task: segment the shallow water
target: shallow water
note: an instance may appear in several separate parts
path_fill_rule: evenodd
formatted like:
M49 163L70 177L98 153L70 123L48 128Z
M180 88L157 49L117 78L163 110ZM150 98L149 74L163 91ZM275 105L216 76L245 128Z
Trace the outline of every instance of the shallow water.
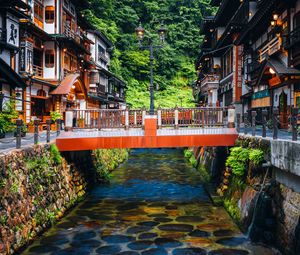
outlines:
M264 246L251 244L240 231L222 207L217 207L213 205L200 182L201 178L193 168L184 159L180 150L170 150L158 149L154 150L134 150L127 162L114 171L112 183L108 185L100 185L93 190L85 201L80 204L61 221L25 250L22 254L49 254L53 255L78 254L82 255L87 254L158 255L200 255L204 254L213 255L245 255L249 254L258 255L267 255L278 254L273 250Z

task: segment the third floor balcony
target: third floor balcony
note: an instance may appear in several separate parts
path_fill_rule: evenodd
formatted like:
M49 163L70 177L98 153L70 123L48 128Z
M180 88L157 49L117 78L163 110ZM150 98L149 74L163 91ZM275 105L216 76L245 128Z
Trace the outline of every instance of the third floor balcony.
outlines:
M278 52L282 49L282 38L278 36L275 36L273 39L268 42L262 47L258 50L259 54L259 62L261 62L263 61L270 56Z

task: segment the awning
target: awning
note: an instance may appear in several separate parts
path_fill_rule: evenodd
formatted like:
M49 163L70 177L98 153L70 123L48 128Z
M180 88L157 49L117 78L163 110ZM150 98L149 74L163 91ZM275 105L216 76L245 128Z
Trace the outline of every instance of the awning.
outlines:
M86 89L80 77L80 74L78 73L73 73L75 74L70 74L65 77L62 81L58 87L48 94L55 95L67 95L69 94L71 90L73 85L77 86L76 87L76 92L80 92L78 91L79 89L81 93L83 93L85 98L87 98L87 94Z
M0 77L5 79L8 83L10 85L14 88L17 87L25 88L27 86L25 82L18 73L15 72L4 60L0 58Z
M300 70L298 69L288 67L283 63L279 60L273 57L269 57L271 58L264 60L261 64L258 77L256 84L257 85L260 83L265 73L265 72L268 68L272 68L274 70L278 77L287 76L300 76Z

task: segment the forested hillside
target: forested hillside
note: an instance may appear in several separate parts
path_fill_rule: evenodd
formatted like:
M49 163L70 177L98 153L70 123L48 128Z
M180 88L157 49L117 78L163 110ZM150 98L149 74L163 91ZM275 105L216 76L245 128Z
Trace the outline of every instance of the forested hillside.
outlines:
M127 102L134 107L138 107L149 106L149 52L139 50L135 33L135 29L141 21L146 31L146 36L145 41L149 36L156 38L156 42L159 43L156 29L160 26L160 22L163 21L168 30L167 40L164 48L159 50L155 54L156 58L155 65L155 86L157 90L155 92L156 106L167 107L173 107L177 104L178 105L188 106L193 105L192 99L191 83L196 78L194 68L194 61L199 50L199 46L201 39L199 32L199 27L202 17L211 13L211 8L208 4L211 0L89 0L89 7L83 11L84 15L102 32L115 44L110 70L124 79L128 83L127 98Z

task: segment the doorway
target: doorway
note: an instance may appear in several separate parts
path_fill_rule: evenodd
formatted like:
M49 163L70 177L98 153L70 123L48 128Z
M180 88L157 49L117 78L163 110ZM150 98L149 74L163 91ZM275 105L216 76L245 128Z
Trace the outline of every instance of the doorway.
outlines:
M279 97L279 112L280 128L285 129L289 128L288 127L288 108L287 104L288 96L284 91L282 91Z

